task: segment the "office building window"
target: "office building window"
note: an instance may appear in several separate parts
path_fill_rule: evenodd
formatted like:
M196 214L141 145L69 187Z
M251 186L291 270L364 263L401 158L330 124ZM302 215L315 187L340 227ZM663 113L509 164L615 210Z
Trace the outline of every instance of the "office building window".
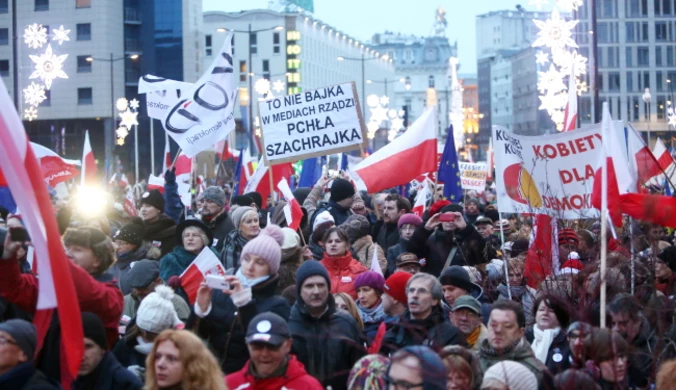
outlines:
M273 35L273 53L275 54L279 54L280 52L280 41L281 43L280 33L278 32L274 32Z
M647 16L648 14L648 0L641 0L641 15L643 16Z
M666 51L666 55L665 64L673 64L674 62L674 47L670 46L667 46Z
M9 75L9 60L0 60L0 76L4 77L8 77Z
M661 71L657 71L656 74L656 87L657 91L664 91L663 78L663 72Z
M78 88L78 105L89 105L93 104L93 97L92 88Z
M87 55L84 55L86 56L77 56L77 73L91 73L92 71L92 62L86 60L91 56Z
M262 63L263 72L267 73L268 71L269 73L269 60L263 60Z
M91 24L89 23L84 23L82 24L77 24L76 27L76 40L79 41L87 41L91 40Z
M657 99L657 119L665 119L665 97L663 96L658 96Z
M48 11L49 9L49 0L35 0L35 6L34 10L37 11Z
M251 54L257 54L257 33L250 33L249 39Z
M435 86L435 80L433 75L430 75L428 78L428 87L430 88L434 88Z
M76 0L76 8L87 8L91 7L91 0Z
M667 39L667 22L661 21L663 22L655 22L655 37L656 41L666 41Z
M662 14L665 15L671 15L672 11L672 0L663 0L662 5Z
M633 48L631 47L626 47L626 66L629 67L633 67Z
M51 106L51 90L45 90L45 100L44 100L38 105L41 106Z
M662 66L662 47L656 45L655 50L656 66Z
M8 28L0 28L0 45L8 45L9 38L8 37Z
M626 38L626 42L634 42L636 41L635 34L635 23L631 22L627 22L625 25Z
M642 66L646 68L649 64L649 47L637 47L637 64L640 68Z
M206 35L205 38L205 55L207 56L211 56L212 54L212 35Z
M650 88L650 74L647 70L643 75L643 88Z
M627 92L633 92L633 72L627 72L626 75L625 80L626 78L626 84Z
M618 72L609 72L608 75L608 83L609 91L620 91L620 73Z
M246 61L240 61L239 65L239 69L240 77L239 75L240 81L241 82L246 82L247 72L247 65Z
M0 0L0 14L4 13L8 13L8 0Z

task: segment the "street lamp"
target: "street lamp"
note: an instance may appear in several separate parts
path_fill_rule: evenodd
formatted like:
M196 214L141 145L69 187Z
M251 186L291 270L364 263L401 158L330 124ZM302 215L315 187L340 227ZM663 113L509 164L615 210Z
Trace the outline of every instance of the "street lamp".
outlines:
M650 147L650 123L651 119L650 112L650 106L651 98L650 89L645 87L645 91L642 97L644 101L646 109L647 119L647 143L649 149Z
M109 127L104 126L104 148L105 160L106 178L112 161L113 141L115 129L115 117L116 119L115 110L116 106L114 96L114 69L113 64L118 61L124 60L128 58L135 60L139 58L139 54L124 55L114 59L114 55L111 51L109 58L86 57L86 62L101 61L110 63L110 96L111 118L111 123Z

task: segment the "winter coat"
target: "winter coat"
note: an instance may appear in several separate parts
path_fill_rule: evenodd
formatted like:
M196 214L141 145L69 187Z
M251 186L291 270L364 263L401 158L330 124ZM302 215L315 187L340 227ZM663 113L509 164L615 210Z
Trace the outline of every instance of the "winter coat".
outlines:
M408 310L388 329L383 341L383 343L380 353L386 356L393 354L400 349L408 346L419 345L424 345L429 347L438 352L448 345L458 345L467 347L466 338L458 328L451 324L447 316L445 316L441 306L438 305L433 308L431 313L427 318L420 320L412 319Z
M163 212L177 224L180 223L181 217L184 210L183 204L178 193L178 184L176 181L175 174L172 173L173 179L169 179L165 173L164 196L163 194L165 205Z
M240 263L240 258L243 247L249 241L240 234L238 230L231 231L226 238L219 256L221 262L226 269L231 269L238 270Z
M481 367L484 373L492 366L500 361L509 360L514 361L521 364L534 374L538 382L538 388L547 390L554 389L552 376L549 373L546 366L536 358L530 345L525 339L521 339L515 346L500 354L491 347L487 339L481 343L479 355Z
M161 277L166 283L171 276L180 276L190 265L198 255L185 250L182 245L174 248L172 252L162 257L160 261L160 279ZM218 255L213 248L210 248L216 257L218 257Z
M382 300L375 307L370 309L365 309L357 300L357 310L361 318L364 325L364 331L367 338L367 346L372 344L377 333L379 327L382 322L384 322L386 315L384 312Z
M292 350L300 362L304 364L308 373L319 380L324 387L331 386L335 390L347 390L347 381L350 370L357 361L366 354L365 343L362 332L354 319L347 313L336 309L335 302L332 295L328 295L327 309L318 319L312 316L301 299L297 300L291 310L289 321L289 327L293 339Z
M337 203L331 200L330 199L327 203L319 204L312 216L309 226L314 226L314 221L317 215L324 211L328 211L334 219L336 226L342 225L348 218L349 216L353 214L352 210L344 208ZM304 204L308 202L307 198ZM308 213L310 212L308 209Z
M307 373L303 364L293 355L289 355L288 359L287 368L284 374L280 376L270 378L260 379L255 378L250 367L252 361L248 361L242 369L236 372L226 376L226 384L230 390L278 390L283 388L297 390L323 390L323 388L317 379L311 376Z
M656 280L656 288L663 293L668 297L676 297L676 271L669 278L662 280Z
M446 232L440 227L431 232L423 226L419 227L408 242L407 251L416 254L419 259L427 259L422 271L439 277L453 248L458 247L449 265L472 266L490 262L496 255L495 251L476 230L470 223L464 229Z
M374 251L376 252L381 270L385 270L387 265L387 261L382 247L375 245L370 235L367 235L355 241L352 245L352 252L356 254L355 260L356 259L368 269L371 269L371 264L373 259Z
M148 354L139 352L136 348L139 344L136 334L131 334L120 339L114 347L112 351L113 354L117 360L123 367L138 366L145 368L146 359Z
M562 329L554 338L549 348L545 364L550 373L554 376L570 368L571 368L571 353L569 343L567 337L566 330ZM534 337L534 331L532 326L529 326L526 330L524 336L527 341L532 344Z
M388 277L395 272L396 268L396 259L402 254L407 252L407 247L408 241L400 237L398 243L388 248L386 257L387 263L387 269L385 272L385 276Z
M311 250L313 257L313 259L317 261L321 261L323 259L324 255L324 248L322 248L319 244L312 242L309 245L309 249Z
M131 266L132 263L143 259L159 260L161 256L161 252L160 249L153 246L147 242L145 242L135 250L116 256L117 258L116 262L109 268L108 272L113 275L118 282L118 285L123 295L131 294L131 288L128 283L128 275L132 267Z
M386 223L382 220L378 220L372 227L371 235L374 241L386 252L391 247L398 244L400 236L396 223Z
M644 387L648 385L654 367L653 354L655 351L655 341L651 334L651 329L648 321L645 317L641 316L641 329L631 344L631 351L629 355L629 367L628 374L630 381L639 387Z
M329 257L326 253L320 262L327 270L330 278L331 290L331 294L343 292L349 294L356 302L357 298L356 290L354 287L354 281L358 274L368 271L366 267L353 258L351 253L349 251L347 254L341 257Z
M510 286L512 300L522 304L522 305L526 319L526 325L531 327L535 322L535 318L533 314L533 308L537 290L534 289L526 285L522 286ZM506 285L500 284L497 288L499 293L498 300L509 300L509 293Z
M58 384L52 381L41 372L34 367L34 362L31 361L22 363L14 367L0 376L0 389L25 390L57 390L61 388Z
M158 220L151 222L144 221L144 226L145 230L143 240L149 242L161 250L161 255L163 256L171 252L175 246L179 244L176 240L176 236L175 231L176 227L176 223L173 219L163 213Z
M208 227L211 231L213 235L213 243L212 247L216 250L216 252L220 253L224 245L225 241L227 237L235 228L235 227L230 217L228 212L224 210L223 212L215 217L208 221L201 219Z
M287 300L275 293L279 282L278 276L274 275L269 279L252 287L252 300L247 304L238 308L233 302L230 296L218 290L213 290L212 305L211 310L205 318L198 318L193 311L186 327L193 329L197 335L206 340L211 350L220 362L223 372L227 374L235 372L241 369L249 359L249 355L245 340L246 331L250 321L258 314L266 312L273 312L285 319L289 318L290 309Z
M281 294L288 287L296 284L296 273L303 261L301 248L285 259L284 258L281 260L280 267L278 272L279 278L279 282L277 290L277 294Z
M106 352L103 358L95 370L87 376L77 378L72 385L72 390L89 390L93 389L100 390L141 390L143 385L139 378L120 364L111 352Z

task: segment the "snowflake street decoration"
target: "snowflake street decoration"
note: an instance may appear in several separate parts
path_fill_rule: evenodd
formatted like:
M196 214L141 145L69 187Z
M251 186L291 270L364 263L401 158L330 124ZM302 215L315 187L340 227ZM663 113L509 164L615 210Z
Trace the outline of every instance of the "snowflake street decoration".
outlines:
M129 129L123 126L120 126L116 131L116 136L117 134L118 138L125 138L129 133Z
M278 80L273 83L273 87L272 87L275 92L281 93L285 88L285 83L280 80Z
M29 121L31 121L37 118L37 109L34 107L32 106L24 110L24 118L28 120Z
M572 32L578 22L577 20L567 21L561 18L557 8L551 13L551 18L546 21L534 20L535 25L540 29L537 40L531 45L534 47L545 46L551 48L578 47L574 40L572 38Z
M389 105L389 97L387 96L382 96L379 101L382 106L386 106Z
M135 98L130 101L129 102L129 107L135 110L137 110L139 108L140 104L140 102L136 99Z
M564 74L556 69L553 63L548 70L544 72L538 72L539 77L538 84L538 90L543 93L547 91L551 91L556 92L566 89L566 86L563 81Z
M43 81L47 89L51 89L51 85L54 79L59 78L67 79L68 78L67 74L63 71L63 63L68 56L69 55L55 55L52 50L51 45L48 45L46 51L39 55L29 55L30 59L35 63L35 70L29 77L30 79L39 78Z
M536 54L536 63L540 65L545 65L548 61L549 63L549 54L545 52L541 51L538 51Z
M37 106L45 100L46 96L45 92L44 85L38 83L32 82L29 86L23 90L25 103L31 106Z
M29 47L33 49L37 49L41 47L47 43L47 32L46 28L39 24L34 23L27 26L24 32L24 41Z
M584 93L588 92L588 87L586 81L578 81L576 84L577 95L580 96Z
M366 102L369 107L377 107L380 103L379 98L377 95L373 94L371 95L370 95L366 98Z
M120 113L119 114L119 115L121 119L121 123L120 124L130 130L133 125L138 125L137 116L139 114L128 109L127 110Z
M123 98L118 98L116 101L116 107L118 111L126 111L129 103L128 104L128 100L126 98L122 97Z
M71 30L65 30L63 25L62 25L58 28L60 29L53 30L53 40L57 42L58 42L59 45L62 45L64 41L70 41L68 35Z
M254 88L257 93L261 95L266 95L270 90L270 81L264 78L261 78L255 82L255 84Z
M542 9L543 6L549 4L549 0L529 0L529 5L532 5L538 8L538 9Z

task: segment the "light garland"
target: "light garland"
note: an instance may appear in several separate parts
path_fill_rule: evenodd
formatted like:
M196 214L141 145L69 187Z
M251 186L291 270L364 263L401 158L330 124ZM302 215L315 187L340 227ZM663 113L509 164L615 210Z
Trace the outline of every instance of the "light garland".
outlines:
M138 100L136 99L129 100L123 97L116 100L116 107L119 112L118 114L120 118L120 126L116 130L116 134L117 138L116 142L118 146L124 146L126 138L130 132L133 126L138 126L138 112L137 110L140 104Z
M387 109L390 102L389 96L380 96L373 94L366 97L366 103L369 107L370 115L369 121L367 124L367 137L374 140L376 132L380 129L381 124L389 122L388 139L390 141L394 140L402 129L404 128L403 122L403 111L398 111L392 108Z
M29 48L36 49L40 48L47 43L47 31L45 27L40 24L35 23L27 26L24 32L24 41L28 46Z

